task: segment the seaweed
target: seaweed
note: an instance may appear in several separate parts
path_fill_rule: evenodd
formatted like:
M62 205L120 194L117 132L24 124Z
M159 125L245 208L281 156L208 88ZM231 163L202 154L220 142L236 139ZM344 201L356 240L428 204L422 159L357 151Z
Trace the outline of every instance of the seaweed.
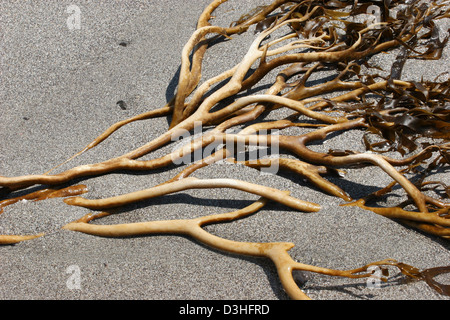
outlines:
M389 259L368 264L360 268L345 271L328 269L295 262L288 252L295 244L289 243L253 243L232 241L211 235L201 227L206 224L232 221L261 210L268 201L275 201L299 211L314 212L320 210L320 205L289 196L289 192L234 179L198 179L191 176L199 169L222 160L260 170L275 166L305 178L315 188L342 199L347 206L356 206L394 220L444 241L450 239L449 186L430 177L436 170L448 170L450 158L449 144L450 132L450 79L438 80L446 74L441 74L432 81L402 79L409 60L440 60L450 35L443 37L436 21L450 17L449 3L440 1L398 1L276 0L269 5L257 7L226 27L210 25L212 14L225 0L215 0L208 5L200 16L195 30L183 49L178 87L175 96L164 106L116 123L64 163L93 148L129 122L166 116L170 118L170 125L164 133L138 148L120 156L102 162L80 166L53 174L55 167L44 173L12 177L0 176L2 195L40 185L56 186L73 183L76 179L108 174L122 170L147 171L166 168L178 160L217 143L227 146L189 164L179 165L179 173L164 183L136 192L103 199L89 199L78 196L64 198L65 203L97 211L67 225L64 229L111 237L166 233L185 234L213 247L236 254L266 257L275 263L284 290L294 299L309 299L293 280L292 270L305 270L329 275L356 278L371 277L370 266L396 267L408 277L425 281L441 294L449 294L448 286L437 283L432 277L450 270L447 266L421 271L414 267ZM105 210L183 190L201 188L232 188L259 195L260 199L246 208L224 214L215 214L189 220L152 221L125 225L95 225L88 222L110 214ZM202 61L214 34L232 40L231 36L246 32L254 27L254 40L240 63L210 79L201 81ZM357 170L363 166L376 166L393 179L392 183L360 199L351 199L347 192L324 177L330 174L345 180L342 168ZM328 153L314 151L307 145L350 130L360 130L366 151L330 149ZM262 158L241 161L232 147L238 144L249 146L278 146L293 158ZM173 137L200 127L212 128L175 151L151 160L138 160L174 142ZM394 207L368 206L369 202L380 202L398 184L408 199ZM397 54L388 72L371 64L371 58L387 52ZM278 74L264 94L251 94L251 89L273 70ZM373 5L380 9L380 19L375 23L362 18ZM322 71L335 73L314 86L307 81ZM292 127L310 127L312 131L297 135L283 134L283 130ZM290 110L290 116L272 121L265 121L267 114L276 115L279 109ZM5 243L33 240L33 236L4 235ZM276 135L269 133L275 129L282 133ZM236 129L234 134L226 132L231 128Z

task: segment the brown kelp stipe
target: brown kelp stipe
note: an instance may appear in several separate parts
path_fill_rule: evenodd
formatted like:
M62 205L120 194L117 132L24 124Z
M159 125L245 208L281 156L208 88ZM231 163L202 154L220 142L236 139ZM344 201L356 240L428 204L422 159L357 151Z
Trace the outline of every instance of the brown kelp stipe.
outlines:
M449 271L449 267L438 267L421 271L409 265L389 259L368 264L360 268L342 271L307 265L294 261L288 252L295 244L286 242L257 243L232 241L210 234L201 227L207 224L227 222L243 218L262 209L268 201L274 201L299 211L314 212L320 210L320 205L295 198L286 191L235 179L200 179L190 176L199 169L222 160L237 165L264 170L273 166L303 177L316 188L341 199L349 206L357 206L444 240L450 239L449 188L444 182L431 179L431 174L448 171L450 126L450 80L445 72L432 81L402 79L403 69L409 59L440 60L450 35L442 35L438 25L440 20L450 18L448 1L392 0L377 1L277 0L266 6L261 6L225 27L211 25L212 13L227 0L215 0L205 8L192 35L182 50L180 74L176 95L164 106L116 123L65 162L95 147L123 126L135 121L165 116L172 117L167 131L145 144L120 156L98 163L82 165L54 174L55 167L44 173L12 177L0 176L0 185L5 193L26 189L34 185L53 186L72 184L77 178L102 175L123 170L149 171L179 164L180 172L164 183L128 194L96 200L43 191L43 195L66 196L65 203L100 211L63 226L64 229L107 237L118 237L168 233L187 235L204 244L230 253L268 258L275 264L283 288L293 299L308 299L295 282L292 275L293 270L304 270L334 276L360 278L373 276L369 267L374 265L386 270L390 266L396 267L408 277L424 281L440 293L449 294L448 286L440 284L433 278L437 275ZM97 225L88 222L109 215L104 210L189 189L230 188L261 196L259 200L247 207L233 212L207 215L192 219L166 220L114 225ZM240 62L210 79L202 79L202 62L211 42L234 37L252 30L254 39ZM344 167L355 169L373 165L393 179L392 183L361 199L352 199L349 193L326 179L326 175L332 174L343 179ZM327 152L313 151L309 144L352 130L360 132L366 151L331 149ZM138 159L172 143L172 138L204 126L209 128L203 134L164 156L148 160ZM241 161L237 155L234 145L276 147L289 155ZM396 57L387 71L371 64L371 57L395 51ZM395 187L401 188L407 200L395 206L383 206L383 200ZM263 94L252 94L250 90L270 74L275 74L274 80ZM208 147L212 152L193 162L180 164L180 160ZM17 243L37 236L0 236L0 244ZM379 19L367 19L367 12L377 6L380 13ZM325 74L324 80L311 85L309 80ZM307 128L306 133L291 135L295 128ZM41 194L29 194L22 199L37 199ZM290 115L275 120L280 110ZM12 204L16 199L5 199L0 204Z

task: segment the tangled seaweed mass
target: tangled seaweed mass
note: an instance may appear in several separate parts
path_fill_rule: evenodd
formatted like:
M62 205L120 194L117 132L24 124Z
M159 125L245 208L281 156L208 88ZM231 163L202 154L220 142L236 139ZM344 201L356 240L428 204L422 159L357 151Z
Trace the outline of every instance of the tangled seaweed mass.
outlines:
M152 234L184 234L212 247L234 254L268 258L275 264L281 284L292 299L309 299L299 287L291 274L295 269L342 277L363 278L372 276L370 266L396 267L408 277L424 280L440 293L450 295L450 287L432 279L438 274L449 272L450 268L444 266L422 270L391 259L374 262L353 270L336 270L309 265L295 261L288 252L295 244L286 242L260 243L232 241L209 233L202 226L241 219L262 209L269 200L303 212L317 212L321 205L292 197L288 191L275 189L243 180L192 177L198 169L225 160L235 165L262 170L277 168L305 178L311 186L343 200L346 206L357 206L439 238L450 240L449 188L444 181L429 180L431 173L447 171L450 160L450 83L449 74L444 72L431 81L409 81L401 78L407 59L440 60L450 35L438 27L439 20L450 18L448 1L389 0L379 1L310 0L296 1L276 0L242 16L227 27L213 26L213 12L226 0L215 0L206 7L198 20L197 26L182 52L182 61L176 94L165 106L116 123L66 162L95 147L123 126L135 121L167 116L171 123L166 132L138 148L125 154L102 162L74 167L59 173L52 173L56 167L42 174L11 177L0 176L0 185L5 198L0 204L1 209L22 199L44 200L51 197L64 197L65 204L91 209L95 212L64 226L65 229L106 237L119 237ZM112 225L89 223L93 220L112 214L111 210L128 204L185 190L202 188L230 188L260 196L259 201L234 212L208 215L192 219L164 220ZM142 171L161 170L174 164L179 163L179 173L169 180L148 189L104 199L90 199L79 196L88 191L84 185L73 185L76 179L107 174L121 170ZM202 61L211 43L231 41L240 34L254 31L254 40L241 62L207 81L202 79ZM328 174L345 180L345 168L357 169L368 166L378 167L393 180L389 185L360 199L352 199L347 191L325 178ZM311 144L350 130L358 130L366 148L365 152L331 149L326 153L314 151ZM202 134L163 156L148 160L138 160L174 142L173 138L200 129ZM248 147L266 146L281 151L277 154L250 160L240 158L236 145ZM395 52L396 56L386 74L371 62L371 58L387 52ZM406 200L393 207L383 206L383 200L395 187L403 190ZM45 234L32 235L1 235L0 243L5 245L33 239ZM274 81L263 94L252 94L250 89L275 72ZM190 163L175 162L208 148L213 151ZM31 192L22 197L13 197L14 192L37 186L49 188ZM326 78L313 86L308 81L319 74L327 74ZM293 127L309 129L299 135L284 134ZM374 9L380 14L376 19L366 13ZM281 110L290 112L288 116L275 118Z

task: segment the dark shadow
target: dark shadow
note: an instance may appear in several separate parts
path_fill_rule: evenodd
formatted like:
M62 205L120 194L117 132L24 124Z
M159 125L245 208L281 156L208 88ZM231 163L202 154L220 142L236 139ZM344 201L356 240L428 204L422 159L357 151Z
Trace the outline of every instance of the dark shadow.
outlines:
M11 191L9 188L5 187L1 187L0 190L0 201L7 200L12 198L24 196L30 193L45 189L48 187L40 185L38 186L33 186L26 189L23 189L15 191Z
M14 191L9 191L7 188L3 187L1 188L5 189L2 194L2 189L0 189L0 201L7 200L19 197L22 197L35 192L47 189L53 189L57 190L72 186L79 184L80 183L75 180L74 180L69 183L58 185L37 185L31 186L27 188Z
M322 85L327 82L334 80L337 76L336 74L327 76L324 77L319 79L311 80L307 80L306 84L305 82L305 87L313 87L318 85ZM326 71L325 69L324 71Z
M194 205L205 208L211 208L211 212L201 213L204 215L214 214L218 212L214 208L222 208L221 212L226 212L227 209L232 211L241 209L255 202L251 200L234 200L218 198L200 198L181 192L177 192L179 193L165 195L159 197L140 201L123 207L116 213L121 213L133 211L137 209L141 209L156 205L169 205L175 203L179 204L183 203L185 204Z
M259 93L264 90L270 89L271 85L269 84L265 84L267 85L262 85L257 87L253 87L246 90L235 95L233 95L224 99L223 99L211 108L210 112L212 113L216 111L218 111L226 107L231 104L238 99L242 97ZM220 89L228 83L229 79L226 79L212 88L205 94L205 98L206 98L215 92Z
M307 146L312 145L323 145L324 142L333 138L338 137L343 133L341 132L346 130L336 130L338 131L334 131L327 134L325 139L321 140L314 140L308 143ZM355 131L357 131L358 130L364 132L364 131L358 128L351 129Z
M134 203L122 206L113 210L114 214L120 214L135 211L133 210L142 209L158 205L169 205L174 203L181 204L186 204L198 206L200 208L206 208L206 212L202 212L201 215L208 215L239 210L250 205L260 197L257 195L252 195L254 200L239 200L233 199L221 198L219 193L216 198L199 198L180 191L180 192L175 193L139 201ZM270 201L264 206L264 210L277 211L297 211L277 202ZM228 222L217 222L216 224L230 223ZM243 219L250 216L252 215L246 215ZM218 212L217 208L221 208ZM207 211L209 207L211 210Z
M381 189L381 187L375 186L371 186L354 182L344 178L340 178L335 176L330 175L328 176L324 176L327 180L336 185L342 189L353 199L358 199L363 198ZM387 197L400 197L400 195L394 193L390 193L376 199L379 201L383 201ZM397 185L392 190L394 191L402 188Z
M166 99L166 102L169 102L175 95L179 80L181 69L181 65L180 65L170 81L166 89L165 95Z
M363 300L371 300L376 297L376 290L373 291L374 294L368 293L358 293L357 290L362 290L367 288L367 278L362 278L362 282L354 283L352 284L334 285L327 286L323 285L317 285L307 286L307 290L324 291L324 290L328 291L337 292L350 296L354 299ZM403 285L411 281L400 273L392 277L390 277L388 283L382 282L376 284L376 289L381 289L389 287Z

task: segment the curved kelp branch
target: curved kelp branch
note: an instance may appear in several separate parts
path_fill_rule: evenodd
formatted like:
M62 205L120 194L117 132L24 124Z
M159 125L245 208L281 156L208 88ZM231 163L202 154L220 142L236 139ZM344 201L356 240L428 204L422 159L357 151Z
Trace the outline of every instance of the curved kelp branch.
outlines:
M16 244L20 242L36 239L40 237L46 235L43 233L39 233L41 234L31 235L0 235L0 245L11 245Z
M313 212L320 210L320 206L314 203L303 201L288 195L284 192L280 190L235 179L201 179L189 177L181 180L162 184L151 188L130 193L114 197L102 199L87 199L80 197L73 197L63 200L70 205L80 206L91 209L100 210L117 207L148 199L189 189L222 188L230 188L262 196L300 211Z
M213 248L229 253L240 255L269 258L276 266L281 283L285 291L292 299L305 300L310 299L298 286L293 277L293 270L309 271L327 275L354 278L364 278L373 276L372 272L368 271L370 266L396 265L395 260L386 260L374 263L352 270L337 270L313 266L297 262L287 252L294 247L294 243L282 242L271 242L267 243L234 241L217 236L205 231L202 227L208 224L230 222L247 216L261 210L268 200L263 197L245 208L235 211L226 213L209 215L191 219L165 220L109 225L92 224L88 222L108 214L103 213L98 215L90 214L76 221L63 226L63 229L104 237L119 237L140 236L154 234L178 234L190 236L196 240Z
M434 173L447 172L450 161L450 121L448 109L450 102L450 80L442 80L445 74L441 74L433 81L414 81L401 78L410 59L437 60L442 58L450 36L442 33L436 21L450 17L449 1L385 1L374 3L366 1L276 0L241 17L227 27L213 24L213 15L227 0L213 0L201 13L191 36L182 49L180 71L176 93L166 105L112 124L88 145L66 161L43 174L31 174L12 177L0 176L1 193L12 197L0 201L0 210L21 200L37 201L62 196L66 204L97 210L107 210L140 201L192 189L233 189L262 198L246 208L234 212L180 220L166 220L106 226L88 223L109 213L103 212L89 215L63 228L110 237L166 233L189 235L202 243L230 253L268 258L275 264L283 287L292 299L308 299L293 279L293 271L300 270L353 278L374 276L369 272L369 266L396 266L407 276L424 280L433 288L444 293L448 290L431 278L443 268L421 272L415 268L392 260L384 260L352 270L342 271L311 266L294 261L288 251L295 245L289 242L254 243L233 241L214 236L201 227L207 224L230 221L247 216L259 210L270 200L303 212L317 212L321 205L297 199L285 191L246 181L243 173L239 179L199 178L191 177L198 169L225 161L245 171L249 167L271 173L274 180L281 169L299 177L319 191L342 199L346 204L360 207L443 239L449 239L449 203L450 189L447 182L430 178ZM152 119L166 116L170 123L166 131L122 155L101 162L79 165L57 173L57 168L108 139L114 137L113 133L132 122ZM172 178L158 185L109 198L92 199L76 196L87 192L85 185L73 185L77 179L117 172L169 170L174 168L178 171ZM333 174L344 180L341 169L355 170L369 166L380 169L394 180L378 191L359 200L350 198L350 190L338 186L327 179L326 175ZM254 27L255 32L240 61L207 79L202 79L203 60L211 44L225 45L243 33L251 31ZM366 150L332 150L332 139L328 153L315 151L311 144L323 141L329 136L343 137L342 133L351 131L361 136L361 146ZM406 192L408 200L395 207L368 205L369 200L381 200L398 186ZM372 57L387 53L395 53L394 49L399 49L393 62L384 70L373 63ZM12 244L42 236L36 235L0 235L0 244ZM382 14L379 22L372 24L360 15L366 14L370 5L380 6ZM262 147L275 151L270 156L253 151ZM254 158L241 160L240 156L244 153ZM27 187L42 185L42 190ZM16 197L11 192L21 190ZM280 149L289 155L282 156Z

